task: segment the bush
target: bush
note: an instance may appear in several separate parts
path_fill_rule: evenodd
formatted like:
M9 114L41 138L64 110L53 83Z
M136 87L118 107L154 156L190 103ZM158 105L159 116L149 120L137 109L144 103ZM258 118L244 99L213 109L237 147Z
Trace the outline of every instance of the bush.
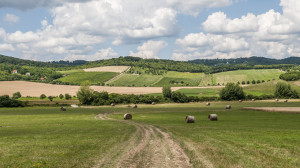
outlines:
M72 99L72 96L70 94L66 93L65 96L66 101L67 100Z
M179 103L184 103L189 102L189 100L187 96L183 93L177 92L172 92L171 96L171 100L174 102Z
M164 86L162 90L163 96L166 98L171 98L172 92L171 91L171 87L169 86Z
M256 83L258 84L261 83L260 79L259 81L258 79Z
M247 81L247 84L250 84L250 81Z
M92 90L87 82L84 82L80 88L79 89L77 93L77 96L81 104L86 104L88 105L92 103L93 101L93 94L94 90Z
M62 95L61 93L59 96L60 99L63 99L64 97L63 93Z
M256 81L254 80L253 79L251 83L253 84L256 84Z
M278 98L299 98L299 96L296 90L292 90L290 84L287 84L282 82L278 82L276 85L276 87L275 91L274 96Z
M220 92L220 98L223 100L227 100L231 101L232 100L236 100L245 99L245 94L242 87L241 87L237 84L231 83L227 83L225 87L226 88L223 88Z
M3 95L5 96L0 96L0 107L23 107L26 105L21 101L13 99L9 99L11 98L7 95Z
M21 93L20 92L16 92L15 94L14 92L12 98L15 99L21 98Z
M46 97L46 95L45 94L41 94L40 97L40 99L45 99Z
M53 97L52 96L48 96L48 99L52 102L53 101Z
M245 81L242 81L242 85L245 85Z

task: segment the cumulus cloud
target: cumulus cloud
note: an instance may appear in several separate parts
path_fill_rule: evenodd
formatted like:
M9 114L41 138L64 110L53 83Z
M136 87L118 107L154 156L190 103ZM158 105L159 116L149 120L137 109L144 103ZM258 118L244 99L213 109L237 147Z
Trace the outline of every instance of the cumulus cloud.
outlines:
M19 9L22 10L27 10L36 8L41 7L52 7L59 6L65 3L70 2L86 2L90 0L25 0L27 1L21 0L1 0L0 3L0 8L6 7Z
M158 55L159 52L168 45L167 42L161 40L159 41L155 41L149 40L142 45L137 47L137 52L135 53L132 51L130 51L129 55L132 56L144 58L154 58L158 59L159 58Z
M75 60L84 60L91 61L107 59L120 57L118 56L120 55L111 48L106 48L108 49L101 49L99 50L94 54L88 56L86 55L72 55L65 58L63 59L72 61Z
M17 23L19 21L19 17L15 15L11 14L6 14L3 18L4 21L11 23Z
M0 52L14 51L15 50L13 46L9 44L0 44Z
M227 17L225 13L221 12L217 12L210 15L202 24L203 28L206 32L189 34L183 38L176 40L176 44L182 49L177 49L172 56L173 59L181 60L188 59L211 58L225 58L246 57L254 55L261 56L265 56L275 58L284 58L290 56L300 56L300 30L299 26L300 22L300 1L292 0L281 0L280 4L283 9L283 13L275 12L274 10L270 10L265 13L259 15L255 15L250 13L240 18L236 18L232 19Z

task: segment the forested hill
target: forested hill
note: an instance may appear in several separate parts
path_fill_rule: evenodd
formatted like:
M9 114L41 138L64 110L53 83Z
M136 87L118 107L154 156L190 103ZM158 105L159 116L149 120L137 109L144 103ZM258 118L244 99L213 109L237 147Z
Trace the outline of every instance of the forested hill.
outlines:
M196 72L213 73L243 69L286 69L291 67L296 64L300 64L300 58L292 57L280 60L272 59L261 57L242 58L234 59L217 59L207 60L179 61L159 59L143 59L141 58L128 56L124 57L114 58L106 60L101 60L89 62L83 60L79 60L71 62L67 61L46 62L42 62L27 60L0 55L0 64L5 64L21 66L43 67L65 69L78 69L94 67L102 66L117 65L123 65L135 67L139 67L145 70L151 71L164 70L168 71L191 72Z
M7 56L1 55L0 56L0 64L4 64L3 63L12 65L25 66L43 67L48 67L55 68L60 67L64 67L67 65L63 65L56 63L52 63L36 61L28 60L21 59Z
M258 57L254 56L253 57L245 58L227 59L200 59L189 61L189 62L193 63L202 64L210 66L220 65L227 64L244 64L261 65L266 65L285 64L289 64L300 65L300 57L291 57L283 59L274 59L262 57Z

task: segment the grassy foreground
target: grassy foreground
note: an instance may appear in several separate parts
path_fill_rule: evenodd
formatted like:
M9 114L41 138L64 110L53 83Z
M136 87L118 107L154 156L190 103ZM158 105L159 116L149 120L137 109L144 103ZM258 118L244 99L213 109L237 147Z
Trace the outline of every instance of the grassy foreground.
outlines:
M99 107L86 109L78 108L73 109L69 108L64 113L57 108L46 108L42 107L28 108L0 108L0 167L92 167L105 155L110 148L128 140L135 130L134 126L114 121L98 120L94 117L99 113L116 112L109 117L122 120L123 113L133 113L133 122L153 125L170 133L175 140L179 142L189 156L194 167L205 167L203 160L213 163L214 167L300 167L300 114L282 113L275 113L247 110L243 110L242 107L252 107L285 106L296 107L300 106L300 102L291 102L287 103L270 101L259 101L255 102L212 102L210 106L205 106L205 103L185 104L174 104L140 105L134 109L119 105L115 107ZM195 124L186 124L184 120L186 115L193 115L196 119ZM212 113L218 114L218 122L208 121L207 116ZM225 104L231 104L233 109L225 110ZM193 150L189 150L188 146L193 146Z

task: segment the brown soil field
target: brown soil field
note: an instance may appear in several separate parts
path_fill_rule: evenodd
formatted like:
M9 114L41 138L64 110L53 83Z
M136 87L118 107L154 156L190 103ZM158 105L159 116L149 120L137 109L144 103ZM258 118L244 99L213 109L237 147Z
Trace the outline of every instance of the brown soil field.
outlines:
M73 96L77 94L76 93L80 87L81 86L61 85L55 85L51 84L41 83L22 81L0 81L0 95L10 95L10 96L14 93L19 91L23 97L29 96L34 97L38 97L42 94L45 94L47 96L58 96L59 94L63 94L67 93ZM107 91L108 93L131 94L142 94L161 93L162 91L162 87L120 87L98 86L91 86L91 88L98 92ZM171 91L175 91L182 88L214 88L212 87L173 87ZM215 86L216 88L219 87L224 87L222 86Z
M125 71L131 67L129 66L102 66L104 67L99 67L84 69L85 72L114 72L121 73Z
M246 107L243 109L252 110L256 110L270 112L279 112L294 113L300 113L300 107Z

